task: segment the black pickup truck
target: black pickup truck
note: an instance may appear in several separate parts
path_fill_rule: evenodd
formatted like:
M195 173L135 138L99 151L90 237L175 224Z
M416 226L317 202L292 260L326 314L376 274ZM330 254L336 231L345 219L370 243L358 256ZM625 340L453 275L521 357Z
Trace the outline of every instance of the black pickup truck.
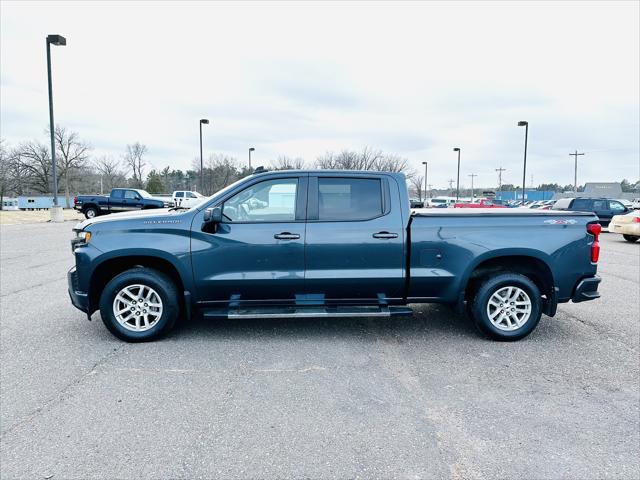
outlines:
M109 196L103 195L79 195L74 198L74 208L84 214L86 218L90 219L100 215L119 212L144 209L163 208L170 206L168 202L154 198L145 190L124 188L113 188Z

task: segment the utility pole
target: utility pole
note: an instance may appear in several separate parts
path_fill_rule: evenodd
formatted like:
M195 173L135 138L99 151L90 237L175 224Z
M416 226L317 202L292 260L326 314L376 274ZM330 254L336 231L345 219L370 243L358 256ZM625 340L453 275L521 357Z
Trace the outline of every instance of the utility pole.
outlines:
M498 188L498 192L501 192L502 178L502 172L506 171L506 169L501 166L494 171L498 172L498 182L499 180Z
M575 149L575 153L570 153L569 156L574 156L574 196L577 196L577 187L578 189L577 182L577 162L578 156L581 156L586 154L584 153L580 153L576 150Z
M455 181L454 179L450 179L448 180L449 186L449 190L453 190L453 184Z
M471 178L471 190L472 202L474 198L474 178L479 175L475 174L469 174L468 176L472 177Z

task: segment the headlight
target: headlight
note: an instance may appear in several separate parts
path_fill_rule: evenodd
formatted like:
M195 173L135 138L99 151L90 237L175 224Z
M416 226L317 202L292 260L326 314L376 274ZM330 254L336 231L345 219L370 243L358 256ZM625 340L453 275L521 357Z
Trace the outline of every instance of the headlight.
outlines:
M71 247L73 253L76 246L85 245L89 243L91 237L91 233L87 231L79 230L74 229L75 235L73 239L72 237L71 243Z

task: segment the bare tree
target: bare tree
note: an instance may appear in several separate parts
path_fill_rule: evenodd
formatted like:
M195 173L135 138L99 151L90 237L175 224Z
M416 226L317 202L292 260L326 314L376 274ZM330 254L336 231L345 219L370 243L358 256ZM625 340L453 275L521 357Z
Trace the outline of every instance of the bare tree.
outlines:
M84 167L87 161L91 147L86 143L81 141L77 132L69 131L64 127L57 125L54 131L54 137L57 156L56 161L59 172L59 177L64 180L64 184L66 203L66 207L70 209L70 177Z
M297 170L305 168L305 160L299 157L293 158L286 156L281 155L274 161L270 162L270 168L273 170L290 170L295 169Z
M127 150L123 158L124 164L126 168L131 171L134 183L137 188L143 188L143 176L146 163L143 156L147 153L147 147L139 142L135 142L137 143L126 145Z
M204 162L203 171L203 179L202 194L207 195L211 195L242 177L243 173L238 167L237 159L223 154L213 154ZM194 159L192 163L193 169L199 171L199 159Z
M11 173L13 160L12 154L6 145L4 139L0 139L0 211L3 207L3 200L6 193L10 188L10 183L12 179Z
M424 176L413 175L409 177L409 183L416 193L417 196L419 201L422 201L422 191L424 180ZM426 191L425 194L426 196Z
M110 190L119 186L125 186L126 178L123 172L120 168L120 163L112 157L104 155L94 160L94 164L100 176L102 184L103 190L110 191Z
M357 170L370 170L396 172L405 172L409 170L408 160L397 155L393 154L386 154L380 150L375 150L368 147L366 147L360 152L345 150L337 154L332 152L328 152L316 159L316 167L324 169Z
M51 192L51 172L52 168L49 148L45 145L37 141L30 141L21 144L17 149L14 160L16 164L17 173L21 178L25 180L29 187L40 193L47 193Z

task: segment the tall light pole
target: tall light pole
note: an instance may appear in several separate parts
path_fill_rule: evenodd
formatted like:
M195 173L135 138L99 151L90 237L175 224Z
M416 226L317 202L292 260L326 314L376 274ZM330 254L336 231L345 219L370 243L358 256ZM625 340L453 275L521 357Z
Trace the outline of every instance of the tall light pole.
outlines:
M525 200L525 191L526 187L525 183L526 179L526 166L527 154L528 132L528 121L519 121L517 125L525 127L525 135L524 154L523 175L522 198L523 205Z
M494 171L498 172L498 182L499 180L498 187L498 191L501 195L502 176L502 172L506 171L506 169L501 166Z
M474 196L474 178L479 175L471 173L473 174L469 174L469 175L471 178L471 198L473 202Z
M460 162L460 148L457 147L453 149L453 151L458 153L457 162L457 172L456 191L456 202L460 201L459 200L459 192Z
M425 166L425 176L424 180L425 190L425 200L427 200L427 196L428 186L427 182L428 174L428 162L425 161L421 163Z
M581 156L586 154L584 153L580 153L576 150L575 149L575 153L571 153L568 155L573 156L574 156L575 160L574 167L574 196L577 196L577 162L578 156Z
M199 124L199 128L200 150L200 193L204 193L203 167L203 157L202 136L202 124L209 124L209 119L200 119Z
M249 149L249 162L248 167L249 165L249 170L251 170L251 153L255 151L255 149L256 148L252 147L250 148Z
M59 208L58 201L57 165L55 156L54 121L52 89L51 57L50 48L51 45L62 46L66 46L66 38L60 35L54 34L46 36L47 71L48 75L49 114L50 120L50 131L51 151L52 165L53 187L53 204L51 212L51 220L58 222L63 221L62 213Z

